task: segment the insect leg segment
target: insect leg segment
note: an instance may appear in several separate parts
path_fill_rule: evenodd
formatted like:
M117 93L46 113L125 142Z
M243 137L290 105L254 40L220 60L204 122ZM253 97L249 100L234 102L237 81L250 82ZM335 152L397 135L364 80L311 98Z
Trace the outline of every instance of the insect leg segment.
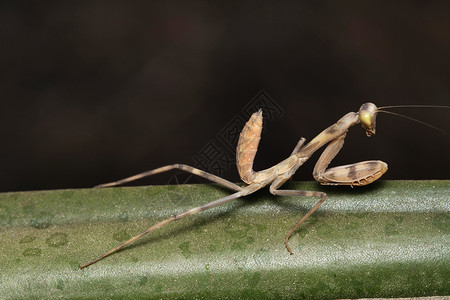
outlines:
M188 210L183 212L179 213L173 215L175 221L180 219L206 210L226 203L230 201L234 200L242 196L242 192L238 192L233 194L232 194L222 198L212 201L208 203Z
M302 137L299 141L294 149L291 154L292 155L293 155L299 152L305 141L305 138Z
M327 168L329 164L334 158L343 146L346 133L330 142L321 155L316 164L313 173L314 178L323 185L346 185L359 186L366 185L378 179L386 172L388 168L386 163L377 160L365 161L352 164L335 167L328 169Z
M238 192L224 197L210 202L206 204L199 206L177 214L173 215L176 221L177 220L181 219L181 218L201 212L220 205L224 204L228 202L249 194L250 194L262 188L263 187L259 184L253 184L243 188Z
M234 200L242 196L252 193L261 188L260 184L256 184L247 186L240 191L222 198L213 201L203 205L187 210L183 212L177 213L162 221L150 227L146 230L124 242L101 256L85 264L80 266L80 269L87 267L127 246L143 236L173 221L176 221L188 216L204 211L209 209L226 203Z
M330 172L325 175L325 173L329 164L335 157L342 148L343 146L346 133L345 133L331 141L322 153L320 157L316 163L313 172L313 176L315 180L323 184L331 181L326 179L328 174L333 172Z
M326 198L326 193L322 192L312 191L290 190L278 190L279 187L287 181L290 177L285 176L281 175L281 176L274 180L270 187L270 191L273 195L284 196L307 196L320 197L320 200L292 227L285 237L285 246L288 252L292 255L294 254L291 249L289 245L289 238L298 227L310 216L322 205Z
M137 240L148 233L157 229L175 220L176 220L173 215L171 217L164 220L156 224L149 228L145 231L133 237L114 248L97 258L85 264L81 265L80 264L80 269L83 269L93 264L114 253L120 250L126 246Z
M210 173L204 171L185 164L172 164L138 174L121 180L116 181L95 186L96 188L109 187L120 185L126 183L140 179L149 176L169 171L175 169L181 170L204 178L235 191L240 191L241 187L227 180Z

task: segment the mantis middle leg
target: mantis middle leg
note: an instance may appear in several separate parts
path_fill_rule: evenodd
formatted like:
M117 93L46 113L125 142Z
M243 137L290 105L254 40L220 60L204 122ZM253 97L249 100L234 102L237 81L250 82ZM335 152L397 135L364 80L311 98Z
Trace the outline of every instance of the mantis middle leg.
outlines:
M286 182L290 177L283 174L277 178L273 181L270 187L270 191L273 195L284 196L307 196L320 197L320 200L292 227L285 237L285 246L288 252L292 255L294 254L291 249L288 242L290 237L297 228L310 216L322 205L326 198L326 193L322 192L314 191L288 190L278 190L278 188Z
M343 146L346 133L344 133L330 142L321 155L315 166L313 173L314 178L322 184L337 185L366 185L376 180L387 171L387 164L381 161L366 161L327 169L328 165L334 158ZM289 253L293 254L288 242L290 237L297 228L322 205L326 198L326 193L322 192L312 191L286 190L277 190L281 185L291 177L295 170L292 170L284 174L282 174L273 181L270 187L270 192L275 195L284 196L309 196L320 197L319 201L294 225L285 237L285 246ZM300 140L293 153L300 152L303 141Z

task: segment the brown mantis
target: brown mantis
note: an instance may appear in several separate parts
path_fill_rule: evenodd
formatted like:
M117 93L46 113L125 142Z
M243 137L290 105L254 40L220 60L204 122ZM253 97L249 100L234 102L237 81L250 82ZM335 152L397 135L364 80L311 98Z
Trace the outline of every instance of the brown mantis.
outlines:
M319 183L326 185L340 185L361 186L369 184L377 180L387 171L388 167L385 162L377 160L365 161L347 165L330 168L327 167L343 146L346 134L350 127L360 123L368 137L375 135L377 112L396 114L382 109L391 108L401 106L387 106L378 108L374 103L364 103L357 112L350 112L345 115L334 124L324 130L317 136L305 145L305 139L301 138L289 157L272 167L261 171L253 171L253 162L257 151L262 129L262 109L252 115L241 132L236 151L237 168L241 179L247 185L239 186L222 178L193 167L182 164L174 164L165 166L117 181L97 186L98 187L110 187L136 180L141 178L175 169L182 170L204 178L235 191L235 193L200 206L173 215L124 242L110 251L91 261L80 266L81 269L91 265L151 232L169 223L229 202L236 199L253 193L270 184L269 190L273 195L286 196L312 196L321 198L289 231L285 237L285 245L288 252L293 254L288 242L290 237L297 228L320 207L326 198L326 193L317 191L285 190L279 189L286 181L292 177L300 166L308 160L315 151L328 144L314 167L313 176ZM446 106L412 105L408 107L433 107L450 108Z

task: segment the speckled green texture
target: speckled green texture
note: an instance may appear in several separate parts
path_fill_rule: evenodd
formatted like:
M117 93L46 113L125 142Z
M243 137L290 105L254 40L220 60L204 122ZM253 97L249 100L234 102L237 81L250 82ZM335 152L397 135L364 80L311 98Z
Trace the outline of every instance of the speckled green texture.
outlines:
M133 299L138 297L171 299L302 298L310 299L450 295L450 181L390 181L359 188L341 187L324 187L314 183L289 183L286 188L325 191L328 195L327 202L291 237L291 246L296 255L289 255L283 244L284 236L290 228L318 199L295 197L275 197L264 191L176 222L148 235L134 244L86 269L80 271L78 266L92 259L153 224L172 214L227 195L227 191L215 185L191 185L5 193L0 195L0 299L21 298L43 299L48 298L128 298Z

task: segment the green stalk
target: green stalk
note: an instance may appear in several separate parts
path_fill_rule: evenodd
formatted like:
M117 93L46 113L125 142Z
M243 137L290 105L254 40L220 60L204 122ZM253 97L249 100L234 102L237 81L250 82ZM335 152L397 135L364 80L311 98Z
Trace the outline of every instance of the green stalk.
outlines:
M170 224L148 235L120 251L83 270L78 266L95 258L157 222L173 214L227 195L230 192L215 185L192 185L133 187L4 193L0 195L0 299L37 298L161 298L166 299L205 298L280 298L311 299L450 295L450 181L390 181L375 183L366 187L324 187L314 183L290 183L285 188L326 191L328 198L322 206L289 240L295 255L289 255L283 244L284 237L293 224L318 201L314 198L273 196L266 190Z

